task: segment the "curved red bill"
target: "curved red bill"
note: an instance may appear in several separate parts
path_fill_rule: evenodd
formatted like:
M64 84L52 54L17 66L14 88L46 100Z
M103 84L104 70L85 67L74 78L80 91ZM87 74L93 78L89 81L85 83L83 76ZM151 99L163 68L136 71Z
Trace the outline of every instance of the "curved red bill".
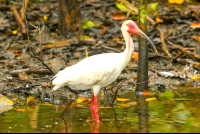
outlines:
M148 40L151 45L156 53L158 55L159 55L155 46L151 40L139 29L138 28L137 32L134 32L137 34Z

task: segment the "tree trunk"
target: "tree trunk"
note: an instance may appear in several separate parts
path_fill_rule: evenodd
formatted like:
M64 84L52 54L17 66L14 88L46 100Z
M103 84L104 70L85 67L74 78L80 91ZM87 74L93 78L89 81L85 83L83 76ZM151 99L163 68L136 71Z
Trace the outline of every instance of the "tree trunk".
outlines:
M136 91L144 92L142 91L147 90L148 90L148 49L147 40L140 36L139 37L139 59L138 66L137 79L137 83L138 83L136 87ZM139 5L139 27L146 35L147 30L146 19L146 0L140 0Z
M83 33L82 24L81 13L80 15L79 5L77 0L58 0L59 6L59 32L61 36L66 36L69 32L73 34L81 34Z

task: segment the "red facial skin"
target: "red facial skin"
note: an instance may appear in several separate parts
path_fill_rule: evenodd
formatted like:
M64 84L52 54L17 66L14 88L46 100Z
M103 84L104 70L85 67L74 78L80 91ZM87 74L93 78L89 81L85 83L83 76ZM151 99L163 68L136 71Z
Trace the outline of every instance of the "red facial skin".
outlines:
M128 22L130 23L127 23L127 25L129 29L126 31L130 33L135 33L140 35L141 36L145 38L143 35L143 34L136 24L137 23L132 22Z

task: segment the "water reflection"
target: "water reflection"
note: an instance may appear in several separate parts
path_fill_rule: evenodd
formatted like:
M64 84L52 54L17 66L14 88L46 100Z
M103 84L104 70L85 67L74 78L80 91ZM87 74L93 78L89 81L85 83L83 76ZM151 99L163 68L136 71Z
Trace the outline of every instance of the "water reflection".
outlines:
M146 101L146 97L142 95L136 96L134 91L121 95L120 97L128 99L128 101L117 101L116 105L114 105L114 108L105 108L101 106L104 104L104 98L100 98L98 103L99 107L99 115L101 123L96 123L92 122L91 112L88 104L83 104L79 106L75 103L75 100L63 100L63 103L59 104L51 104L47 103L43 104L39 104L36 106L22 106L18 108L23 109L27 111L18 111L14 108L11 110L4 112L0 114L0 133L17 132L28 133L26 132L37 133L99 133L97 132L106 133L137 133L160 132L164 133L175 132L200 132L200 122L199 124L200 117L199 113L200 107L199 102L200 90L191 89L187 90L189 91L181 90L177 93L176 91L167 89L164 93L158 95L159 99L155 99L150 101ZM148 100L154 96L155 94L148 96Z
M91 133L99 133L99 122L97 122L93 121L91 127Z
M139 122L139 129L141 133L149 133L148 120L148 115L149 117L148 112L148 102L146 100L147 97L143 95L136 95L137 101L138 118Z

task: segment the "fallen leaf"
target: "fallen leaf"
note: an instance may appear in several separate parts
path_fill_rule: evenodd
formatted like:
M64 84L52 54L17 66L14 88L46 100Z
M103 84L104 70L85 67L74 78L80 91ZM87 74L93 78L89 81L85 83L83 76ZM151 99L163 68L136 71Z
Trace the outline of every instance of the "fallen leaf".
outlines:
M14 109L17 111L22 111L23 112L27 110L22 109Z
M200 22L196 22L192 24L191 23L190 28L196 29L194 28L200 28Z
M124 5L120 3L116 2L116 7L119 9L123 12L128 12L129 10L129 8L128 8Z
M48 19L47 16L44 16L44 19L47 20Z
M200 36L192 36L193 40L194 38L195 40L200 42Z
M161 22L162 24L163 20L156 16L156 20L157 22Z
M118 101L129 101L131 99L120 98L115 99Z
M106 34L107 33L107 29L105 27L101 34L102 35Z
M137 79L137 76L134 76L133 79Z
M87 104L89 101L89 99L86 99L82 101L83 104Z
M24 72L20 73L18 75L19 78L24 79L28 79L28 75Z
M88 53L87 49L85 50L86 54L86 58L88 58Z
M80 39L82 40L90 38L89 36L85 35L83 37L82 35Z
M113 38L113 41L121 41L121 39L119 38Z
M89 27L94 27L94 26L93 22L89 21L90 20L85 20L85 22L83 24L83 29L87 29Z
M125 15L122 13L113 13L112 15L112 19L115 20L124 20L125 19Z
M195 14L192 14L192 16L197 18L199 17Z
M181 4L185 1L183 0L169 0L167 1L171 4Z
M11 100L16 102L18 99L19 98L11 98L13 99Z
M27 98L26 105L27 103L27 105L31 103L35 103L35 98L31 96L30 96L28 97Z
M198 79L200 77L197 76L193 76L195 77L191 77L191 79Z
M86 100L91 101L91 99L87 99L87 98L82 97L78 99L77 98L76 103L81 103Z
M0 95L0 106L7 105L13 105L14 104L13 101L10 100L6 97L1 94Z
M148 91L149 90L144 90L143 95L150 95L152 93Z
M156 99L158 98L150 98L146 99L146 101L151 101Z
M20 55L24 52L22 51L14 51L13 53L17 55Z
M120 104L118 103L115 105L119 105L123 107L128 107L132 105L127 104Z
M15 30L11 32L14 34L18 34L16 33L19 31Z
M157 9L159 2L155 2L157 3L151 3L151 7L153 10L157 10Z
M133 59L138 59L139 53L138 52L134 52L132 56Z
M76 104L78 105L75 106L80 107L84 105L82 105Z

